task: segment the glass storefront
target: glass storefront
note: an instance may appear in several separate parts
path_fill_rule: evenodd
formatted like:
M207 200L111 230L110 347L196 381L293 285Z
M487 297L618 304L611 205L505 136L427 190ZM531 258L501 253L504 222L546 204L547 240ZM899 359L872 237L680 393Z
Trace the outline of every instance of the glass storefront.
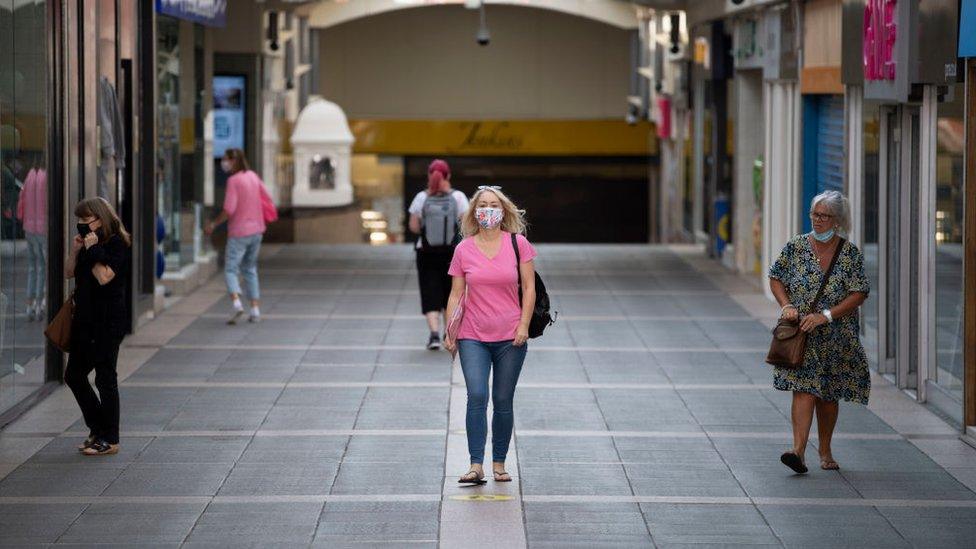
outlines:
M964 120L964 84L955 84L945 102L938 104L937 133L935 239L936 250L935 265L935 323L936 367L932 380L955 400L962 401L963 357L963 241L964 197L963 174L965 143Z
M197 251L201 244L200 231L201 206L204 172L203 106L205 81L204 68L204 30L199 25L161 15L157 19L157 168L157 212L166 234L161 246L167 271L176 271L194 262Z
M46 1L0 0L0 186L0 310L0 414L39 388L45 381L45 341L43 330L47 316L48 211L47 188L48 146L47 25Z
M877 366L879 298L879 266L878 259L879 221L880 103L864 99L862 110L863 122L863 167L864 173L863 190L862 235L863 233L862 250L865 260L865 272L870 281L871 291L862 308L863 321L862 326L864 347L872 363Z

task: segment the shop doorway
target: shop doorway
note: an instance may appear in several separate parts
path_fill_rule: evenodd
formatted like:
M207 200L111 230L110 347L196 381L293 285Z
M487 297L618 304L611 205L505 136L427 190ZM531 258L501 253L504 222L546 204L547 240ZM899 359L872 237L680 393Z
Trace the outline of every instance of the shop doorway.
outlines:
M920 304L919 300L920 262L914 259L919 257L920 168L921 124L920 110L917 106L902 105L881 108L881 134L879 203L880 207L879 258L880 269L878 294L880 298L878 367L880 373L892 375L900 389L918 390L918 365L921 358L919 343Z

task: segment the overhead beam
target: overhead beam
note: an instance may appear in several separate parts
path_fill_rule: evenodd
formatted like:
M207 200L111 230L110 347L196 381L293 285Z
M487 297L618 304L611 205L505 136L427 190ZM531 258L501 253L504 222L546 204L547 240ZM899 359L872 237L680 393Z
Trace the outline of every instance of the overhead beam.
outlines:
M347 2L336 2L332 0L322 0L316 3L303 5L296 10L308 14L311 28L327 28L357 19L399 10L457 4L464 4L463 0L359 0ZM486 5L506 5L555 11L582 17L625 29L632 29L639 26L635 7L632 3L615 0L533 0L531 4L523 0L485 0Z

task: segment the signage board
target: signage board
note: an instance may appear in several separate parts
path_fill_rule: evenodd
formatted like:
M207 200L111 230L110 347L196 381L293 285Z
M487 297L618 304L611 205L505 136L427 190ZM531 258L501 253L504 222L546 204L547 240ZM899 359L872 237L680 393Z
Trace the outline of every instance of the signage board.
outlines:
M224 156L226 149L231 148L244 149L246 132L246 77L239 75L214 76L213 83L213 142L213 154L216 159Z
M227 0L155 0L156 13L162 14L212 27L224 27L226 23L226 16Z
M959 34L958 57L976 57L976 0L961 0L959 26Z

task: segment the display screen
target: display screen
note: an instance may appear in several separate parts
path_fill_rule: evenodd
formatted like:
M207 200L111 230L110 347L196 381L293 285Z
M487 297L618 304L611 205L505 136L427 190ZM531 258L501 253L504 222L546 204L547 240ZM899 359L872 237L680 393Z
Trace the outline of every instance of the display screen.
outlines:
M223 157L227 148L244 149L246 130L245 102L246 92L246 78L242 76L215 76L213 86L214 118L214 140L213 153L215 158Z

